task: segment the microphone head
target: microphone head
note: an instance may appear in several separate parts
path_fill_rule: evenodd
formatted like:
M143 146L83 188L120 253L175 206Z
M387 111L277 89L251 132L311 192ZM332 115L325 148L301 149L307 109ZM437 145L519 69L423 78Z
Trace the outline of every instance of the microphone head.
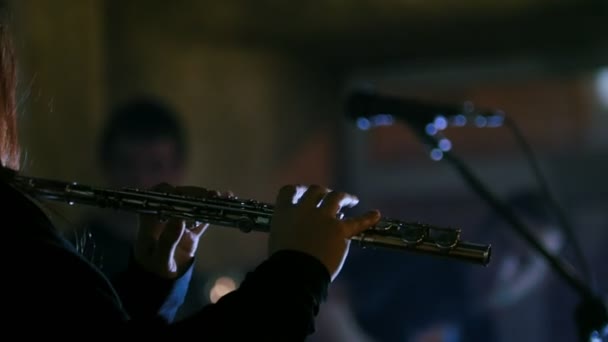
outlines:
M466 101L462 107L442 104L433 104L417 100L400 98L378 94L372 91L358 90L351 93L346 102L345 108L347 117L356 121L360 129L367 129L373 127L393 124L395 119L401 120L409 124L419 127L425 127L430 124L439 123L439 129L445 129L448 125L463 126L469 123L473 123L478 127L497 127L501 125L503 120L502 113L476 113L473 104Z
M394 110L391 109L391 104L387 105L380 96L370 91L359 90L350 94L345 104L346 116L355 121L359 129L364 130L374 127L392 125L394 122ZM387 110L380 110L381 108Z

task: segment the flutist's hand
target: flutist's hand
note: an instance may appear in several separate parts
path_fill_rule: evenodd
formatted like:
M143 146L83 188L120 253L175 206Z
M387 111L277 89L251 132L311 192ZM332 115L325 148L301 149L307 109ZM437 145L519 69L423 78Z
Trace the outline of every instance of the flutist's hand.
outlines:
M173 219L162 221L156 216L140 216L140 223L134 249L135 260L146 270L162 277L172 279L180 277L192 264L201 237L207 228L208 224ZM217 192L195 187L174 187L164 184L154 188L158 191L201 197L215 197L223 195Z
M269 254L282 250L294 250L303 252L318 258L327 268L333 281L340 272L349 250L349 239L376 224L380 218L380 212L372 211L360 216L341 220L336 216L343 207L353 207L359 202L355 196L345 193L335 192L319 186L304 187L286 186L279 191L272 222L269 240ZM303 192L304 193L298 201L298 195Z

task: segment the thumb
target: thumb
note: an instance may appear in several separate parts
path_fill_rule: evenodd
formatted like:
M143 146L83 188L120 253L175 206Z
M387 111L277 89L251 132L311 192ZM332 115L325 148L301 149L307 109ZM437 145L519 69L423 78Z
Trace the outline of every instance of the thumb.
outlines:
M345 230L346 238L350 238L360 234L366 230L370 228L380 220L381 216L380 212L377 210L373 210L357 217L349 218L345 219L346 226Z
M171 256L173 252L181 238L184 232L184 222L180 220L170 220L166 225L164 230L161 234L158 241L158 253L163 256Z

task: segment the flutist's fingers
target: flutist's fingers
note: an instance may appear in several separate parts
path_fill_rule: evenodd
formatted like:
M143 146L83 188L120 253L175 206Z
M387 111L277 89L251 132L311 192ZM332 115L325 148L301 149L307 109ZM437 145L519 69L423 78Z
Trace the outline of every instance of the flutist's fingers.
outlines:
M199 187L189 186L185 186L175 187L166 183L162 183L152 187L151 190L165 193L176 194L193 197L204 198L208 198L227 197L233 194L223 193L217 191ZM152 222L157 218L145 215L141 216L141 222L140 235L152 240L156 240L160 238L161 233L165 232L167 222L159 223ZM209 225L204 223L190 221L170 220L176 222L168 222L173 226L179 226L183 225L193 234L201 236Z
M190 221L184 221L183 224L185 228L186 229L187 229L189 233L196 235L202 235L207 229L210 226L209 223L200 222L198 221L194 221L193 223Z
M157 262L162 270L167 266L163 263L169 264L170 257L174 252L185 231L185 227L182 221L171 220L164 226L162 231L155 246L148 246L149 250L147 252L155 248L157 249L153 255L153 257L160 258Z
M376 223L379 218L379 213L375 212L348 220L342 220L336 217L339 210L346 206L354 206L359 202L357 197L343 192L339 192L317 185L313 185L304 189L306 189L300 200L294 204L298 192L301 187L295 186L285 186L279 192L270 230L269 249L270 254L283 250L299 251L312 256L319 260L326 268L333 280L339 273L348 252L349 244L348 238Z
M377 224L381 217L380 211L376 210L372 210L364 214L356 217L348 218L343 221L344 225L345 234L346 234L345 238L352 238L352 237L360 234L374 225Z
M328 188L322 187L318 185L311 185L306 191L300 200L298 204L300 206L308 208L313 208L318 206L321 201L325 197L329 190Z
M201 198L230 198L235 196L231 191L221 192L216 190L212 190L200 187L190 186L181 186L175 188L175 193L186 196ZM210 224L206 223L198 222L189 220L184 222L185 224L185 228L189 231L186 233L199 237L204 234Z
M284 185L279 191L277 195L275 205L277 209L282 208L291 207L294 203L294 199L298 191L298 187L295 185Z
M173 279L182 275L190 266L198 247L200 239L210 224L188 220L173 218L169 220L158 220L158 217L147 215L141 215L138 234L135 244L135 258L142 267L162 277ZM151 189L155 191L191 197L204 198L213 198L230 196L216 191L203 188L190 186L174 187L168 184L159 184Z
M359 200L356 196L343 192L335 191L331 191L323 200L320 209L333 216L343 208L346 207L353 207L358 204Z

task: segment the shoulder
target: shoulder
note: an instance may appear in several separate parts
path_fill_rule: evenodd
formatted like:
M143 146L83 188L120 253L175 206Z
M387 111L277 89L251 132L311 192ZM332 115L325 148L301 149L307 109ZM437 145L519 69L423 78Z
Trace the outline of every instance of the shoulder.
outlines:
M0 200L3 217L3 233L5 248L1 252L6 254L5 272L10 275L9 285L14 287L13 295L20 300L20 307L32 307L44 303L88 310L97 309L109 313L113 313L114 317L122 317L120 300L110 282L98 269L79 254L72 245L56 230L48 216L34 201L4 182L0 182Z
M11 225L5 228L3 234L16 235L25 235L28 239L49 238L54 235L51 221L35 201L3 181L0 184L0 199L3 221Z

